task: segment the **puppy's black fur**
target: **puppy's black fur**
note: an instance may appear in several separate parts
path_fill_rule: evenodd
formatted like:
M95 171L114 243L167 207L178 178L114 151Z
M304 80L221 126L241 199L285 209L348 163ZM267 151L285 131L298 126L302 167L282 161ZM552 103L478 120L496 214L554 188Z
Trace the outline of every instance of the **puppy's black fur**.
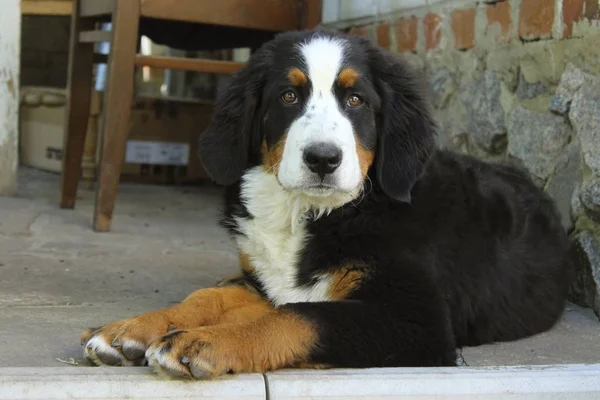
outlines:
M362 143L374 143L375 162L370 166L361 201L336 208L331 214L308 223L309 238L302 249L297 267L297 286L312 285L315 273L329 273L343 265L352 264L365 277L344 301L287 304L280 307L312 320L318 328L318 340L310 361L337 367L424 366L455 365L455 348L523 338L550 329L562 313L569 278L566 255L569 242L551 199L520 170L482 162L470 157L434 148L436 127L419 79L397 58L358 37L346 37L356 67L369 78L379 106L371 108L375 123L371 130L367 126L360 133ZM329 33L298 32L283 34L256 52L217 103L217 110L211 126L201 137L200 150L207 171L217 181L228 185L223 223L233 236L240 235L236 219L254 218L240 198L240 178L246 169L261 164L260 145L265 138L265 116L270 108L267 88L270 81L294 61L292 45L313 35L333 35ZM250 272L246 278L261 290L261 284Z

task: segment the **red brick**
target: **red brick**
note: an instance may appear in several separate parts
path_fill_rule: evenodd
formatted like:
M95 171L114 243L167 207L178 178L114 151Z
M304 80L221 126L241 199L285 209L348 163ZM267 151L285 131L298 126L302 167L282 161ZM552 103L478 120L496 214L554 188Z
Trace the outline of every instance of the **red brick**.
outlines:
M460 50L465 50L474 47L475 39L475 22L476 8L471 8L452 12L451 17L451 26L454 39L454 47Z
M370 36L369 33L369 26L365 25L364 26L354 27L349 31L349 33L354 35L366 37L368 38Z
M555 12L554 3L555 5L555 0L522 0L521 6L519 12L520 16L519 21L519 36L523 39L531 39L548 38L552 36L552 28Z
M590 20L599 18L598 17L598 0L585 0L585 17Z
M563 4L562 8L564 28L563 29L563 38L568 38L572 36L573 24L583 18L584 6L584 0L563 0Z
M511 39L512 22L511 17L511 6L509 1L504 1L486 7L487 24L490 25L499 24L500 31L495 38L497 43L509 43Z
M399 52L412 52L416 51L417 42L418 36L418 21L417 17L413 16L409 18L403 18L397 21L395 28L396 39Z
M384 48L389 49L391 43L390 34L390 24L388 23L382 23L376 26L376 41L378 45Z
M424 16L423 21L424 26L425 30L425 38L426 50L431 50L437 48L441 39L441 24L442 20L440 16L433 13L429 13Z

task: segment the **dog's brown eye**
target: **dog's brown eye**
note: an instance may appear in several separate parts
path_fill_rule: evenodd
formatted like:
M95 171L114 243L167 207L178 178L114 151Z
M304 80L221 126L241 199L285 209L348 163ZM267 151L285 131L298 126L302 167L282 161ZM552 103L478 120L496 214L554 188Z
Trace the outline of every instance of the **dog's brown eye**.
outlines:
M347 101L347 106L350 107L357 107L363 103L363 101L361 97L357 95L354 94L350 96Z
M291 90L283 93L282 96L283 101L287 103L288 104L295 104L298 100L296 94L292 91Z

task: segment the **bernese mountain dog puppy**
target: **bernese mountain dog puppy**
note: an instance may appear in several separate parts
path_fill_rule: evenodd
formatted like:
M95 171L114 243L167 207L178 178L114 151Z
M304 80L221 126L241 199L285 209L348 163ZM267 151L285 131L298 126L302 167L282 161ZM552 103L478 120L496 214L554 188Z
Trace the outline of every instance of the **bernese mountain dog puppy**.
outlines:
M550 329L562 314L570 274L567 259L569 242L552 200L519 169L484 162L435 148L436 125L421 80L402 60L360 37L320 31L284 32L255 52L219 98L210 127L200 137L200 155L207 171L216 182L227 186L223 223L236 241L242 273L213 287L192 293L180 304L83 332L82 341L86 358L99 365L149 365L159 373L177 377L210 378L226 373L263 372L284 368L346 368L456 365L456 348L524 338Z

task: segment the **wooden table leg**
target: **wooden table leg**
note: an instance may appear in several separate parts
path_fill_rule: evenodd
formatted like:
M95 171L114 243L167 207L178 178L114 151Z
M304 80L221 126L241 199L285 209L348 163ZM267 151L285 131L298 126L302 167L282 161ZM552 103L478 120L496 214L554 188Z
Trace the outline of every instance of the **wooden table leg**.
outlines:
M128 131L128 126L133 96L134 72L134 63L137 50L140 9L139 0L117 1L117 7L112 19L112 39L107 67L107 72L104 102L104 118L101 150L94 217L94 230L100 232L108 232L111 226L112 218L124 155Z
M94 24L93 20L78 18L78 1L73 1L73 8L70 39L70 53L69 57L67 114L66 119L64 141L64 152L62 166L61 199L60 208L74 208L78 185L81 173L81 165L85 139L90 111L91 95L93 80L93 43L79 43L79 31L93 30Z

